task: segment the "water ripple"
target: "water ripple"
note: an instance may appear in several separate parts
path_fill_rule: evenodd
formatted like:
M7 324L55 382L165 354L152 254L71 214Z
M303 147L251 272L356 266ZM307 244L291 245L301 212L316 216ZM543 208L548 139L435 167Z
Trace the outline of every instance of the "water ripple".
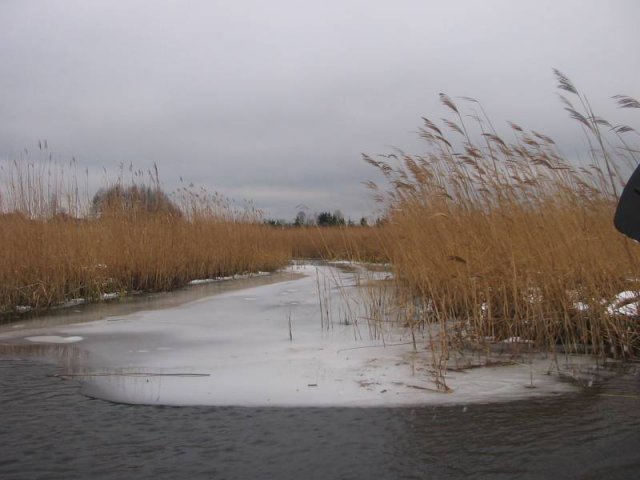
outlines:
M604 386L561 397L497 404L444 407L351 409L347 408L248 408L135 406L114 404L81 396L77 383L52 377L57 368L30 360L0 360L0 477L4 480L41 478L54 479L83 478L108 479L134 478L172 479L176 478L371 479L404 478L628 478L637 471L640 446L640 390L637 376L615 377Z

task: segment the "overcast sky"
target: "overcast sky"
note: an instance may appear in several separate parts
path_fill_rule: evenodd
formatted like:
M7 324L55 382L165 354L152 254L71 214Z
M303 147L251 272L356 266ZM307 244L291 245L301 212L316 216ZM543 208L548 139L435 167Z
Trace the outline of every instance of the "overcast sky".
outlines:
M639 126L638 111L619 111L609 97L618 93L640 98L640 3L636 0L470 1L332 1L276 0L262 1L66 0L56 1L0 0L0 158L17 159L25 148L34 149L39 139L47 139L56 160L68 161L72 156L98 180L122 163L144 169L157 162L165 189L176 189L180 178L237 199L251 198L272 217L293 218L300 203L315 211L340 209L353 218L369 214L375 207L361 181L377 178L359 154L389 153L394 146L418 154L423 146L416 134L423 115L437 120L448 112L438 101L438 92L478 98L498 126L511 120L550 135L572 150L581 131L567 116L557 98L552 68L562 70L589 98L596 112L613 121Z

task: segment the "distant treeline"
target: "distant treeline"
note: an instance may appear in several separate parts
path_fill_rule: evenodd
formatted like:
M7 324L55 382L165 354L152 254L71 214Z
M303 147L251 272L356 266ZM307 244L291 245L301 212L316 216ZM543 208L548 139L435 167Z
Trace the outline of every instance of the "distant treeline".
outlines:
M264 223L271 226L280 227L291 227L314 226L324 227L349 226L351 227L356 226L367 227L373 225L379 226L384 222L382 218L377 218L370 223L370 220L363 216L356 222L350 218L346 219L340 210L336 210L332 213L328 211L323 211L319 213L309 214L303 211L299 211L295 218L291 221L280 219L266 219Z

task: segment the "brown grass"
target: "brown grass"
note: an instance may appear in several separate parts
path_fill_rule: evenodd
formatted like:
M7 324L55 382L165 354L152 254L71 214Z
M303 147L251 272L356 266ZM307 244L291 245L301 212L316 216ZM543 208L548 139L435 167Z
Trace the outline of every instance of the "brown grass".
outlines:
M272 271L286 265L291 259L290 245L283 244L277 232L261 223L255 211L234 209L221 197L185 189L178 193L175 207L161 192L156 170L146 175L131 170L131 180L124 182L122 173L115 184L107 185L106 190L113 192L127 191L134 195L122 201L112 195L98 213L89 198L88 188L82 187L73 162L66 166L58 166L43 152L38 160L23 159L2 166L2 187L0 191L0 212L11 212L0 215L0 313L11 313L18 306L28 306L40 310L74 298L98 299L103 293L168 290L187 284L190 280L261 271Z
M421 133L429 148L423 156L395 155L382 161L364 157L385 174L391 189L375 193L388 207L388 227L382 231L398 283L396 301L408 324L417 329L432 324L439 325L440 347L446 362L449 349L518 337L533 341L539 348L554 348L559 343L572 350L627 356L640 352L640 330L637 319L608 313L604 306L623 290L640 291L640 247L614 230L612 220L617 197L623 179L619 172L622 164L637 164L633 150L610 148L607 123L593 114L585 100L566 78L557 72L561 88L573 94L585 109L578 111L565 97L564 102L571 116L581 122L593 147L589 164L581 168L563 158L550 137L511 124L512 140L499 137L488 118L476 115L472 126L463 124L464 115L450 97L441 95L442 102L453 114L454 120L445 120L442 128L426 118ZM468 99L476 109L481 108L475 100ZM472 129L478 132L476 138L467 132Z
M129 170L130 178L125 180L124 168L115 183L106 185L102 190L102 200L96 203L89 198L89 189L77 174L75 162L61 166L52 162L41 143L39 159L32 161L29 157L2 165L2 183L0 192L0 218L0 315L14 312L19 305L41 310L72 299L96 300L106 293L172 290L198 278L211 278L260 271L272 271L287 265L294 258L350 258L380 260L379 229L364 227L319 227L278 228L263 224L260 212L253 208L236 208L229 200L201 189L182 187L169 198L161 192L157 170L146 172Z
M14 215L0 217L0 310L7 311L18 305L27 305L41 309L72 298L94 299L106 292L167 290L181 286L196 278L208 278L248 272L271 271L286 265L290 260L290 251L268 227L257 224L221 222L211 219L188 222L182 220L168 219L158 215L133 218L121 217L92 220L31 220Z
M313 258L319 258L331 260L342 259L371 262L387 262L388 258L383 243L384 236L382 232L383 227L340 226L330 227L304 226L305 227L285 228L281 229L282 241L288 245L294 258L308 259Z

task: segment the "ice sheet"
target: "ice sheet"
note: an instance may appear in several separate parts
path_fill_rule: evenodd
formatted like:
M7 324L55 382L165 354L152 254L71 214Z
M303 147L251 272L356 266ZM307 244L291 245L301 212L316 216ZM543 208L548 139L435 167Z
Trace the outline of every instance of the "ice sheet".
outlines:
M45 336L33 336L25 337L25 339L31 342L40 343L61 343L59 344L68 343L72 343L79 342L83 340L83 338L79 336L73 336L65 337L54 335L47 335Z
M294 266L306 276L289 281L228 292L176 307L109 318L95 322L59 327L55 333L60 338L83 338L78 345L87 353L71 373L82 377L84 394L113 401L136 404L273 406L383 406L501 401L570 391L576 387L548 373L550 361L542 359L508 366L447 373L447 382L453 391L445 394L435 390L426 338L417 338L418 351L414 351L409 333L402 328L389 326L380 334L372 335L362 308L363 298L358 292L356 273L342 271L336 267Z

